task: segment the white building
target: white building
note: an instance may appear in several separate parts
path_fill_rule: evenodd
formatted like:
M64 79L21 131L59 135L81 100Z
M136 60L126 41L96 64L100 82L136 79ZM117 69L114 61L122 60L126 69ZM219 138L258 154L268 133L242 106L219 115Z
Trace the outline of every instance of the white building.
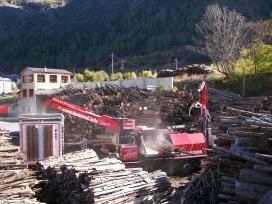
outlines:
M31 113L35 113L41 110L37 110L37 93L41 90L52 90L64 87L70 83L72 73L66 70L62 69L35 68L30 67L26 67L21 73L21 91L20 96L18 102L18 110L19 114Z
M8 78L4 78L0 77L0 94L5 94L12 93L12 92L14 85L12 81Z

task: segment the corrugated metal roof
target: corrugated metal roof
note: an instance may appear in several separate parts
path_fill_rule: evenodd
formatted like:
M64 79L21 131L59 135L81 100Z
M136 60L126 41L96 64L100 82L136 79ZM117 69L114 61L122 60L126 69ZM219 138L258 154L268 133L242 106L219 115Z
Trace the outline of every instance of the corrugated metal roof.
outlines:
M37 68L31 67L27 67L22 71L27 70L29 70L36 73L47 73L62 74L67 74L72 75L72 72L68 71L64 69L59 69L43 68Z

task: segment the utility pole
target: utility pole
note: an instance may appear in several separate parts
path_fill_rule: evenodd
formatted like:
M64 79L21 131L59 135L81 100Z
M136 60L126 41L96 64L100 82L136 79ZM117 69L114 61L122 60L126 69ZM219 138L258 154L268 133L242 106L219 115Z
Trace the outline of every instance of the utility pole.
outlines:
M113 60L114 56L113 51L111 57L112 59L112 68L111 73L112 71L111 75L112 73L112 78L114 78L114 73L113 68L114 70L113 66L114 68L114 58Z
M177 71L178 64L178 60L179 59L175 58L175 68Z

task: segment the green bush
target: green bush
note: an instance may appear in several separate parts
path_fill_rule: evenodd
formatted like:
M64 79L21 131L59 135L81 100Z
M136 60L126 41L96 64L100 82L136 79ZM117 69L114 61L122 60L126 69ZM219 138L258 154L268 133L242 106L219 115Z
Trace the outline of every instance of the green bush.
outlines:
M158 75L156 70L155 70L152 75L153 78L157 78Z
M137 78L137 76L135 72L131 72L130 75L130 79L132 80L136 80Z
M103 70L95 72L95 81L109 81L109 75L104 71Z
M85 81L95 81L95 72L93 71L88 70L90 69L85 69L83 74L84 76Z
M130 72L127 72L123 74L123 79L128 80L129 80L131 75Z
M270 75L261 74L257 74L255 75L249 75L245 76L245 96L256 96L260 95L271 92L272 88L272 76ZM243 76L237 75L232 75L227 78L223 80L223 88L227 89L234 92L241 94L242 90Z
M121 72L116 72L118 73L114 73L113 77L111 74L111 80L123 80L123 74Z
M76 81L80 82L84 82L85 81L84 76L85 75L79 73L75 75Z
M153 76L152 71L150 70L143 70L139 73L139 77L144 78L152 78Z

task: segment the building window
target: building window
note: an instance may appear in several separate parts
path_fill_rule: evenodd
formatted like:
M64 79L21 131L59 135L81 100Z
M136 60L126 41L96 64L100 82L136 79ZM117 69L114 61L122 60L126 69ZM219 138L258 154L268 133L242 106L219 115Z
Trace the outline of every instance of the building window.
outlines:
M23 83L27 83L27 75L23 75Z
M23 90L23 96L24 98L27 97L27 90Z
M28 82L31 83L33 82L33 74L29 75L28 76Z
M34 89L29 89L29 97L33 97L33 92L34 94L33 90Z
M57 83L57 75L50 75L50 83Z
M39 74L37 76L37 82L45 82L45 75Z
M61 83L68 83L68 76L62 75L61 78Z

